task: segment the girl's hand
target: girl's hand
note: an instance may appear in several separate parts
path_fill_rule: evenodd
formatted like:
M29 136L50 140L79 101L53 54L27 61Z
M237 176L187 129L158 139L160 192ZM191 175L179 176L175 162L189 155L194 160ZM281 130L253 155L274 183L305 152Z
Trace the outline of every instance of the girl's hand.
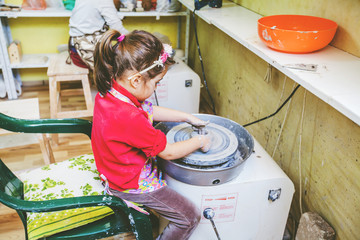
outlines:
M198 137L201 143L201 148L200 146L201 151L205 153L209 151L212 145L212 139L211 134L206 134L208 135L198 135Z
M190 115L187 120L186 122L197 128L202 128L208 125L209 123L209 121L204 121L192 115Z

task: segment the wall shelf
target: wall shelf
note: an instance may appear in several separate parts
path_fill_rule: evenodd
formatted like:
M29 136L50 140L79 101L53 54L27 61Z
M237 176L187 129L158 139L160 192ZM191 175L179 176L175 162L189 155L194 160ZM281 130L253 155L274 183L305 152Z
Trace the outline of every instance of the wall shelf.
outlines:
M0 17L14 18L21 17L70 17L71 15L71 11L65 9L57 8L47 8L44 10L22 10L18 12L14 11L0 11ZM186 12L175 12L171 13L163 12L149 11L146 11L142 12L119 12L119 15L126 17L158 17L165 16L163 17L172 16L186 16Z
M301 54L290 54L278 52L270 49L262 42L258 36L257 29L257 20L262 16L231 2L224 0L221 8L211 8L207 6L195 12L195 14L209 24L213 25L228 35L261 58L295 81L303 87L336 109L360 126L360 58L354 56L329 45L321 50L313 53ZM286 64L314 64L318 66L316 72L288 68ZM194 1L190 0L178 0L190 10L194 12Z
M19 63L14 63L10 64L11 68L14 69L34 68L47 68L49 63L49 60L51 56L56 55L54 54L24 54L22 57L21 62Z

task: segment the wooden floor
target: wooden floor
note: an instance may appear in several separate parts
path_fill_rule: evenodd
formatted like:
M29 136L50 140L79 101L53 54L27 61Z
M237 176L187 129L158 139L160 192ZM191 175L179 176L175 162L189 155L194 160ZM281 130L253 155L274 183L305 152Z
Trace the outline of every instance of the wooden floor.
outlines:
M0 157L7 165L14 172L43 166L44 164L39 144L30 144L18 147L9 147L11 148L0 149ZM57 162L83 154L91 152L91 148L90 141L86 135L78 134L59 134L59 145L56 146L52 145L54 153L55 161ZM8 208L0 203L0 240L20 240L25 239L23 226L16 212ZM49 92L47 86L37 86L35 87L24 87L23 92L19 99L34 98L39 98L40 114L41 118L50 118L49 103ZM85 103L82 96L76 97L68 97L64 103L65 107L70 108L85 108ZM112 239L135 239L133 234L126 234ZM0 99L0 101L10 101L5 99Z

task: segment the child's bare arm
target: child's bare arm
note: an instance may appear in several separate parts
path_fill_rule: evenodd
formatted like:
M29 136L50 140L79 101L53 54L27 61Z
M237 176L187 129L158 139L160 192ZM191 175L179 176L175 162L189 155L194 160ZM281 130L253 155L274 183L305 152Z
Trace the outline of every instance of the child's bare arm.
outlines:
M154 106L153 108L154 114L154 119L155 121L174 122L186 122L194 126L200 126L204 125L204 126L209 122L206 122L202 120L191 114L176 110L158 106Z
M210 136L206 135L199 135L197 136L187 140L170 144L168 143L163 151L158 154L159 157L166 160L172 160L181 158L200 148L203 152L207 152L209 149L211 145L211 140Z

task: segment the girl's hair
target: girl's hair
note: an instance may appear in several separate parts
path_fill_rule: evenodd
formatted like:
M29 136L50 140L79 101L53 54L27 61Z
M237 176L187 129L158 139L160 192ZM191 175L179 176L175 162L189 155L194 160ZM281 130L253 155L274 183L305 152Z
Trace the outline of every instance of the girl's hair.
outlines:
M154 64L154 61L158 60L160 55L163 51L163 45L160 40L150 33L143 31L138 31L136 30L126 35L122 41L119 41L120 33L115 30L108 30L96 45L94 53L94 77L95 83L100 94L105 95L111 88L113 78L120 77L128 70L134 70L139 72ZM142 75L147 80L153 78L162 72L164 68L160 66L156 66ZM170 65L175 62L169 57L164 64Z

